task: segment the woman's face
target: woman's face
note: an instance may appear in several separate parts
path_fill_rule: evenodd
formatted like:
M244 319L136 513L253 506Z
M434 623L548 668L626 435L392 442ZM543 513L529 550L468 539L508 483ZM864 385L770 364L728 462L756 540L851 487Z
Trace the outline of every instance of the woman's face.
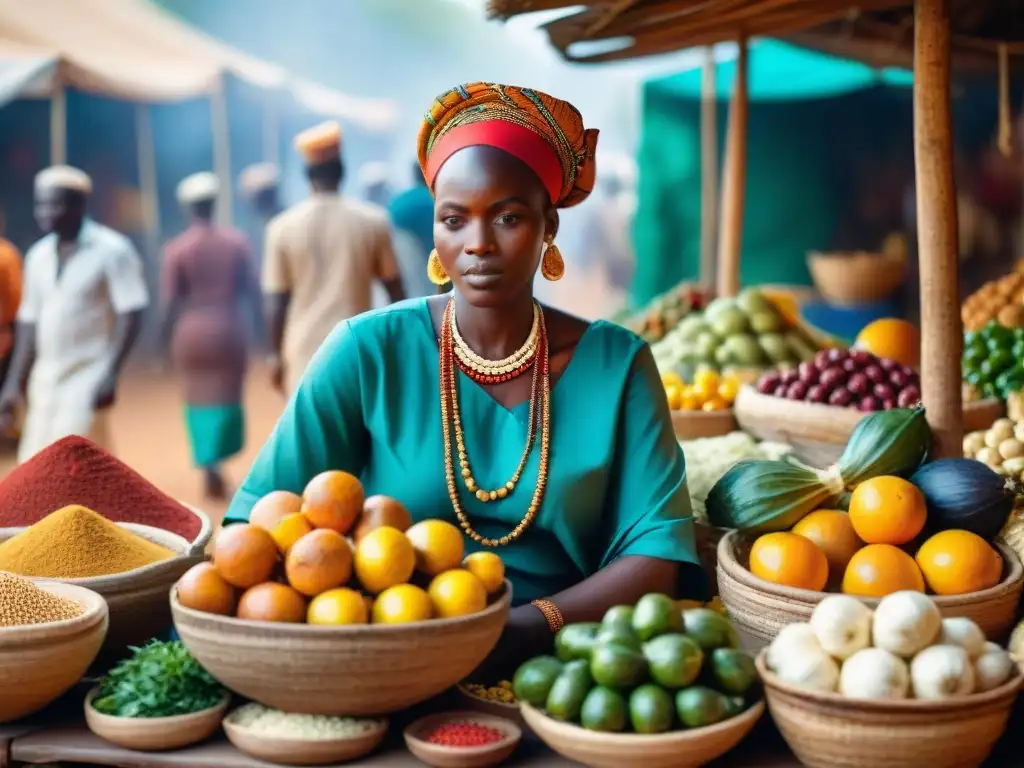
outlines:
M530 168L511 155L492 147L469 147L458 152L447 160L437 175L434 182L435 204L434 243L443 266L457 291L474 306L502 306L530 291L542 255L545 239L555 235L558 223L557 215L541 182Z

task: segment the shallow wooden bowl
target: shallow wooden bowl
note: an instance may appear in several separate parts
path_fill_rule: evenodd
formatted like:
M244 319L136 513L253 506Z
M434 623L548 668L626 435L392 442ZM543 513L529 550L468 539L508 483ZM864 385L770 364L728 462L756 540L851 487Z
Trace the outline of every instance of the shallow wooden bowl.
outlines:
M427 716L414 722L406 728L403 735L409 751L422 762L435 768L484 768L500 764L511 755L522 738L522 732L518 725L504 718L480 713L467 711L445 713ZM475 747L451 747L433 744L426 740L432 730L449 722L471 722L496 729L504 733L504 738L491 744Z
M785 740L802 764L814 768L973 768L983 763L1004 731L1022 681L1019 673L999 687L990 691L954 699L931 701L910 700L880 701L851 700L834 693L810 692L781 682L767 668L764 651L755 660L765 688L769 711Z
M882 301L894 293L906 279L908 268L905 261L876 253L823 253L813 252L807 255L807 264L816 288L830 304L841 306L855 306Z
M169 599L178 635L204 668L229 689L266 706L292 712L329 715L370 716L393 713L440 694L468 676L495 647L506 622L511 598L511 586L506 580L503 592L482 612L460 618L438 619L401 625L363 625L334 627L250 621L199 612L180 605L173 589Z
M147 718L118 717L104 714L93 708L92 703L100 691L98 685L88 693L84 703L85 720L90 730L98 736L123 748L140 751L162 751L182 748L207 739L217 731L230 702L230 694L225 694L221 702L213 707L193 713L175 716Z
M754 654L769 644L783 627L791 623L806 622L817 604L831 593L810 591L773 584L753 575L748 568L750 540L731 530L719 543L717 572L719 592L744 648ZM1007 639L1015 624L1016 613L1024 585L1024 569L1015 553L1004 543L1000 542L995 545L1004 559L1004 571L1002 581L990 589L954 596L930 596L944 617L968 617L978 624L988 639L1001 643ZM877 606L879 598L858 598L873 608Z
M671 416L674 429L677 440L691 440L710 437L715 437L731 433L737 429L737 423L732 409L708 412L700 411L672 411Z
M648 768L692 768L703 765L733 749L750 731L764 712L765 704L761 701L737 716L711 726L653 735L608 733L594 732L575 725L554 720L541 711L525 703L521 704L524 719L542 741L550 748L564 757L592 768L621 768L632 765Z
M84 613L77 618L45 624L0 628L0 723L16 720L42 709L79 682L101 648L108 629L108 607L102 596L82 587L49 581L35 581L36 585L53 594L73 600L83 607Z
M387 733L388 723L383 719L377 727L358 736L343 738L319 739L284 738L264 735L233 723L230 715L223 722L223 728L230 742L239 750L255 758L276 764L309 766L334 764L357 759L373 751L381 742Z

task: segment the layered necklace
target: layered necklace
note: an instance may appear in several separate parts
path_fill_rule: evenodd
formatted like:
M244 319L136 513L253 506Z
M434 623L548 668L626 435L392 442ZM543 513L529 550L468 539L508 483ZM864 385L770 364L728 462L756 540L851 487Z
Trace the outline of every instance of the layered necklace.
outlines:
M542 309L534 302L534 320L530 333L522 347L503 360L489 361L473 352L458 331L455 316L455 303L450 300L443 315L439 359L440 392L446 479L450 499L461 527L470 538L486 547L505 546L518 538L534 521L543 499L548 475L550 440L550 381L548 339ZM458 402L456 367L481 384L494 384L514 379L533 369L526 445L518 465L510 480L494 490L481 489L473 474L468 455ZM512 531L498 539L485 538L474 529L463 508L459 497L455 460L457 455L460 469L458 475L467 490L483 503L508 498L516 488L539 434L540 438L540 453L537 484L526 514Z

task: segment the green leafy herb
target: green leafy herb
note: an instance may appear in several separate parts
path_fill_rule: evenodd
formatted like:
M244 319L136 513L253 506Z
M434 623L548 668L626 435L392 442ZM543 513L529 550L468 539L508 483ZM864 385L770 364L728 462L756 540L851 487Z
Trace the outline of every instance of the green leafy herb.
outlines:
M99 693L91 705L100 713L120 717L143 718L172 716L192 713L215 706L221 701L226 691L197 661L180 641L164 642L154 640L140 648L132 648L133 656L124 660L111 670L101 683Z

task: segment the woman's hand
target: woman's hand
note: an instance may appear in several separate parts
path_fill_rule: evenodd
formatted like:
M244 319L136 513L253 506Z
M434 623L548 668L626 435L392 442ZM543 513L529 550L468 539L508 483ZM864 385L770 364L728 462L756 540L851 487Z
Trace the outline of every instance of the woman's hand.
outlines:
M490 685L502 680L511 680L518 666L530 658L552 652L554 639L551 634L546 620L537 608L531 605L525 605L511 610L508 620L497 645L488 657L468 678L473 682Z

